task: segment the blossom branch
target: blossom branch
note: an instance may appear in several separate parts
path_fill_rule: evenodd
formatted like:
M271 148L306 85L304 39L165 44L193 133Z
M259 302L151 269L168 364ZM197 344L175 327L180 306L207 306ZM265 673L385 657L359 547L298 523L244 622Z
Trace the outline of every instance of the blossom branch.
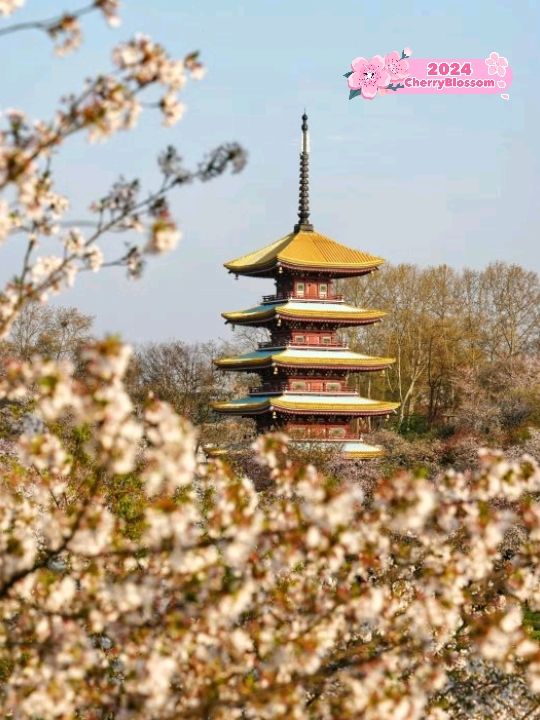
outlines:
M49 19L16 23L0 29L0 37L28 30L36 30L44 33L55 42L55 52L59 55L65 55L79 47L82 41L82 30L79 18L98 10L105 18L109 25L116 27L121 22L118 14L119 0L95 0L90 4L71 12L66 12ZM23 0L0 0L0 13L9 14L22 4Z

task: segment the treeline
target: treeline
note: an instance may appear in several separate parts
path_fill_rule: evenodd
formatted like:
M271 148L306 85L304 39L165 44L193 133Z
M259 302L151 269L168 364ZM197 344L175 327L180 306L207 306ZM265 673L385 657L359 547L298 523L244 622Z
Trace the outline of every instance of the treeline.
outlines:
M394 357L396 362L384 376L356 376L355 383L360 391L369 396L387 396L402 403L394 424L402 432L439 431L449 433L463 429L495 436L502 432L514 432L530 424L540 424L540 279L537 273L518 266L498 262L480 271L467 269L459 271L445 265L423 269L413 265L388 266L370 276L343 281L340 288L350 303L363 307L378 307L389 313L380 324L346 333L351 344L357 351Z
M200 428L201 443L221 443L225 430L228 440L244 440L255 436L250 422L239 419L224 423L211 409L212 402L248 392L250 378L235 374L225 374L217 370L213 361L220 356L242 352L255 344L254 336L249 335L245 337L239 335L235 344L223 342L187 343L177 340L136 346L126 379L126 386L139 409L151 394L170 403L175 410ZM94 337L93 318L80 312L76 308L50 307L36 303L25 306L14 324L8 340L0 343L0 358L13 357L28 360L36 355L53 360L67 359L74 363L76 370L80 367L80 351L85 344ZM20 420L28 414L29 409L10 402L0 400L0 439L20 430Z
M455 270L447 266L422 268L412 265L387 266L370 276L342 281L340 290L352 305L385 309L387 316L377 325L343 331L353 348L362 353L395 357L396 363L385 373L352 375L349 383L367 397L383 397L401 402L400 411L382 427L410 437L476 436L501 445L516 443L533 427L540 427L540 279L537 273L512 264L494 263L481 271ZM255 376L217 371L213 361L219 356L252 350L261 338L261 331L237 330L231 342L184 343L180 340L136 346L127 384L135 402L141 406L150 393L168 402L201 429L201 442L217 443L246 440L254 435L251 421L219 417L211 410L211 402L243 394L258 381ZM28 359L35 353L55 359L71 358L77 366L79 349L92 335L92 319L73 308L52 308L30 304L19 317L7 342L0 346L0 352ZM377 420L372 429L382 426Z

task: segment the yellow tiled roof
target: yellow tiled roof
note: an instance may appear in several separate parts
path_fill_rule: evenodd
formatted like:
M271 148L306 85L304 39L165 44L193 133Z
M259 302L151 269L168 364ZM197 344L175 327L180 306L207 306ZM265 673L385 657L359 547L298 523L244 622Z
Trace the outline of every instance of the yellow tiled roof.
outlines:
M386 452L382 447L368 444L359 439L347 438L333 440L329 439L303 438L295 438L290 439L291 446L301 449L326 449L339 448L340 454L346 459L370 459L383 456Z
M383 318L388 313L374 309L359 309L346 306L339 310L320 307L313 309L307 301L302 308L290 307L290 304L262 306L259 308L241 311L223 312L222 316L229 322L237 324L265 321L275 317L299 319L304 318L312 320L320 318L322 320L335 320L350 324L375 322Z
M369 403L364 403L361 397L357 405L346 404L340 403L338 397L333 404L321 403L319 404L306 402L290 401L285 398L281 398L277 401L272 401L272 407L279 410L327 412L342 412L346 413L350 411L355 413L359 412L368 415L374 413L380 413L391 412L399 407L398 403L379 401L373 401Z
M390 366L395 362L394 358L371 356L363 355L358 353L337 351L301 350L296 353L291 350L278 350L262 350L235 357L225 357L214 361L217 366L223 369L246 370L263 366L300 367L338 367L350 370L363 370L378 369Z
M365 459L363 460L378 458L384 456L387 452L381 447L368 445L364 443L356 443L345 440L341 444L337 440L335 444L340 447L340 451L345 459ZM246 450L248 446L240 447L204 447L203 451L208 458L219 458L237 455ZM291 440L291 446L306 444L311 447L319 444L323 446L328 446L328 441L323 440L319 441L310 437L306 442ZM355 445L361 446L356 449Z
M343 269L355 271L355 269L368 271L377 267L385 261L381 258L362 251L347 247L326 236L314 231L300 231L296 233L292 233L256 251L225 263L226 268L238 274L255 272L270 269L278 264L299 267L312 267L316 269L336 270Z
M399 407L399 403L371 400L357 396L357 398L334 396L323 396L311 397L307 395L303 398L287 396L286 394L271 396L249 396L229 401L213 403L212 408L218 412L230 414L248 415L271 411L323 413L333 414L340 413L351 415L366 416L390 413Z
M351 451L345 450L343 454L346 459L372 459L381 457L386 454L383 448L374 448L373 450Z

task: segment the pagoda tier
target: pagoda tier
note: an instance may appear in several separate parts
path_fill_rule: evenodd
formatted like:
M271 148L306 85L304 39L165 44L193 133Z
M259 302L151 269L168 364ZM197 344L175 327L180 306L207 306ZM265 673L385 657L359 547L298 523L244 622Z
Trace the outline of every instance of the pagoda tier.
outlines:
M321 278L338 278L363 275L371 272L384 263L383 259L364 252L349 248L313 230L304 230L301 225L294 232L259 250L226 263L225 267L231 272L237 275L242 275L274 278L276 274L286 271L317 274Z
M342 327L372 324L380 321L386 313L378 310L362 309L346 304L341 300L324 301L305 299L302 293L302 299L297 299L298 295L290 295L287 300L271 300L264 298L261 304L243 311L227 312L222 314L228 323L235 325L246 325L256 327L265 327L271 330L273 326L280 327L284 320L290 321L291 328L295 323L299 326L305 322L315 323L322 326L338 325Z
M223 358L216 361L216 365L223 369L252 372L269 368L277 374L276 370L290 370L297 374L299 370L311 371L315 370L319 371L371 371L384 370L394 362L393 358L378 357L365 355L350 351L346 346L341 345L322 347L303 347L299 345L290 344L274 347L262 348L258 350L235 357Z
M309 221L308 178L309 139L307 129L307 116L303 115L302 148L300 159L300 188L299 221L292 233L261 249L226 263L225 267L233 274L275 278L275 294L264 297L260 304L247 310L222 313L229 324L267 328L271 339L260 344L257 350L234 357L220 358L215 364L223 370L244 371L259 374L260 384L245 397L213 404L218 413L253 418L259 433L280 429L286 432L300 448L339 448L345 458L372 458L381 454L383 449L365 443L358 433L358 426L367 418L389 415L398 407L397 403L363 397L348 387L348 373L383 371L395 361L391 358L369 356L351 351L338 334L340 329L379 322L386 314L379 310L359 308L346 304L335 288L335 279L363 275L373 272L384 262L381 258L343 245L315 231Z
M260 414L269 414L278 413L291 415L315 414L319 417L324 416L346 416L350 419L357 417L368 417L387 414L396 409L397 404L392 402L382 402L361 397L358 393L350 392L343 392L339 394L325 393L315 393L287 391L270 395L253 391L250 395L241 398L215 404L215 409L221 412L249 417Z

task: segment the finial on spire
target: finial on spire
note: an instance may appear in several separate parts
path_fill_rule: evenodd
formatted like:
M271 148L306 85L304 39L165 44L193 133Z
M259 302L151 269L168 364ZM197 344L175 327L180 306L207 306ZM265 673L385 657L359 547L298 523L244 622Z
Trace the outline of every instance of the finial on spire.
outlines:
M313 227L309 220L309 159L310 145L308 125L308 117L304 109L302 117L302 137L300 157L300 176L299 195L298 222L294 227L294 232L296 233L302 230L307 231L312 231Z
M302 138L301 151L309 154L310 150L310 142L308 126L307 122L308 118L307 113L306 115L305 110L302 119Z

